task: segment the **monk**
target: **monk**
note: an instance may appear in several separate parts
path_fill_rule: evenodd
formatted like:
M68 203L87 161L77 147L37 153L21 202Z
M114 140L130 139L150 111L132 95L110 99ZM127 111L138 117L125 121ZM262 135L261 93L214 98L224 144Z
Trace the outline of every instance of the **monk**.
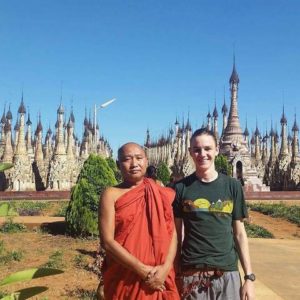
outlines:
M105 261L103 270L104 284L104 296L106 300L118 299L161 300L175 300L180 299L175 284L175 274L173 268L173 261L176 253L177 239L171 205L174 198L174 192L168 188L161 187L152 180L145 177L146 170L148 162L144 151L141 146L135 143L127 143L118 150L118 165L124 181L117 186L108 188L103 192L100 202L99 217L99 227L102 245L106 251Z

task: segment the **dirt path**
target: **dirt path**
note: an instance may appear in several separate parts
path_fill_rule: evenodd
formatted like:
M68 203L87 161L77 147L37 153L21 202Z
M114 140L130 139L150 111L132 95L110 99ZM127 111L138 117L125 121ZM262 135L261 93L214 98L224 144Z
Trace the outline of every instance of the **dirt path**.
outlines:
M275 238L280 239L296 239L300 240L300 227L295 224L292 223L280 218L274 218L255 211L250 211L250 222L263 227L269 231L273 234Z

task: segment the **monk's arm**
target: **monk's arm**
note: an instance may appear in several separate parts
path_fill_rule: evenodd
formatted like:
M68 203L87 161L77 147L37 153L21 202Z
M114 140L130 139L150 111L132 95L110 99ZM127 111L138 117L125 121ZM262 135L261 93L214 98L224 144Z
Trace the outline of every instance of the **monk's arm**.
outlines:
M172 237L167 255L165 261L162 265L156 266L152 269L148 276L146 283L152 288L158 287L159 286L164 285L165 280L169 273L173 265L177 250L177 233L175 228L174 228Z
M104 191L100 200L99 215L99 228L101 240L102 245L108 254L116 261L125 267L131 270L137 274L143 279L147 278L147 274L151 271L152 267L144 264L131 254L124 248L114 239L115 225L115 198L114 192L111 187Z
M168 254L167 256L164 264L165 266L168 270L169 271L173 265L174 260L177 250L177 233L174 227L172 238L169 249Z
M177 233L177 238L178 240L177 245L177 249L175 259L174 261L175 273L178 274L181 272L180 267L181 248L182 246L182 219L180 218L175 218L175 225Z

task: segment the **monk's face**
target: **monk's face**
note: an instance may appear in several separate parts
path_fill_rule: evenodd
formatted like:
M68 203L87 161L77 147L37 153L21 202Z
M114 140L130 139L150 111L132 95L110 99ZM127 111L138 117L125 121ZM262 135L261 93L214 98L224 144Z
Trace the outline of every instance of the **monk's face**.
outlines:
M133 183L140 181L145 176L147 165L148 167L148 161L145 153L143 149L138 145L133 143L129 143L122 147L122 151L120 152L118 165L124 180L125 181Z

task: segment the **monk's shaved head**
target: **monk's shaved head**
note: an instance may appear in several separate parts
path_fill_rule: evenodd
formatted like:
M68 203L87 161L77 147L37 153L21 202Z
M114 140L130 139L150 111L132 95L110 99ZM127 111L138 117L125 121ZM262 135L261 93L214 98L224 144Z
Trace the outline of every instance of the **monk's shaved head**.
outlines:
M124 183L129 186L134 185L142 181L145 175L147 166L148 166L148 162L145 151L142 146L138 144L133 142L129 142L120 147L118 151L118 159L117 163L121 173Z
M144 148L140 145L136 143L132 142L129 142L121 146L118 150L118 160L120 160L126 150L127 149L132 147L136 147L138 148L146 155Z

